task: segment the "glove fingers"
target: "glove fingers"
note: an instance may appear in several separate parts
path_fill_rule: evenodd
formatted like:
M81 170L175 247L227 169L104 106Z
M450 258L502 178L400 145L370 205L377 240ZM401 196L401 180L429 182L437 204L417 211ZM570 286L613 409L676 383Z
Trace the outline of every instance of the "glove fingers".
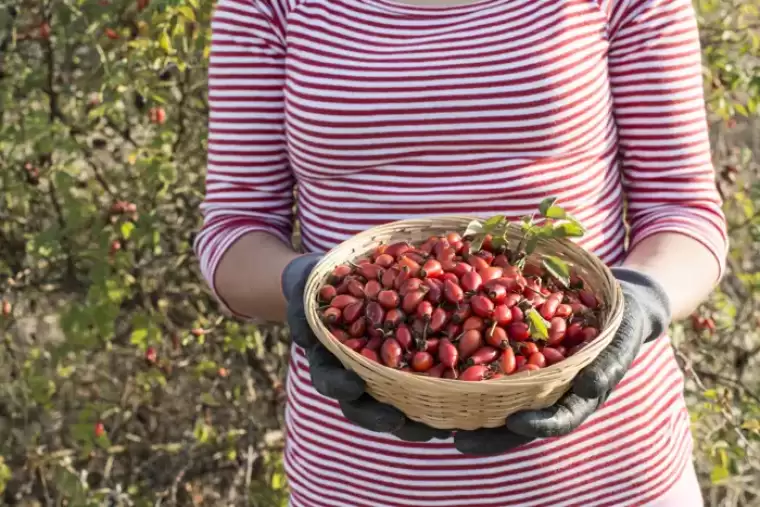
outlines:
M365 391L365 381L354 372L346 369L335 356L320 344L316 344L307 351L312 384L317 391L324 396L343 401L350 401L359 399Z
M282 274L281 279L281 286L283 294L290 305L297 301L302 305L303 294L309 274L320 259L319 255L312 254L310 255L304 255L295 259L288 264Z
M457 431L455 435L455 447L460 453L474 455L493 455L503 453L533 441L535 437L514 433L505 426L497 428L486 428L469 431Z
M573 384L573 391L579 396L589 398L598 398L603 394L610 391L620 382L639 352L643 341L643 329L639 311L635 302L627 302L623 318L616 335L608 346L600 353L598 357L580 372L576 377Z
M368 394L365 394L358 399L351 401L340 401L340 406L346 419L361 427L374 432L395 433L401 429L405 422L406 418L402 412L392 406L380 403Z
M538 438L546 438L560 436L568 434L578 427L584 421L595 412L601 401L598 397L591 399L578 396L572 392L568 392L556 404L544 410L524 411L508 416L506 426L510 430L521 435Z
M451 431L447 430L442 430L436 429L419 422L407 419L401 428L393 433L393 434L402 440L410 442L426 442L433 439L445 439L451 436Z
M287 321L293 341L303 348L308 349L319 343L311 328L306 318L303 305L303 301L299 299L294 301L287 306Z

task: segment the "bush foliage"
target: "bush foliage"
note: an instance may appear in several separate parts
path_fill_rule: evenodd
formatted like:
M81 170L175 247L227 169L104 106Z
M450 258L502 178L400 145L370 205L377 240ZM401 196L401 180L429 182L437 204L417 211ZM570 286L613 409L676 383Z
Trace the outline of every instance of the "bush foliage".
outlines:
M281 329L246 325L222 316L200 279L191 245L203 189L207 108L206 81L211 3L197 0L6 0L0 11L0 386L0 502L9 505L241 505L264 506L283 505L286 489L280 464L282 384L286 362L286 338ZM699 0L696 4L702 27L706 86L719 182L730 224L732 245L729 271L716 294L691 321L674 325L673 333L689 382L688 394L697 442L697 464L709 506L751 506L760 501L760 378L757 373L760 350L760 188L756 155L760 154L760 123L755 118L760 102L760 4L756 1Z

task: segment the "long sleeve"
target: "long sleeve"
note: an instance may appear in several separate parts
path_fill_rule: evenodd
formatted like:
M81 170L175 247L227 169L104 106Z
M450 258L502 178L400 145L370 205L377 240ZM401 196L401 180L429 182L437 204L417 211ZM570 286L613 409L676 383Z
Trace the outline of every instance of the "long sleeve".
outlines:
M214 280L216 269L223 255L238 238L252 231L263 231L276 236L287 244L291 242L294 179L287 160L284 132L284 33L281 10L272 0L220 0L212 20L212 37L209 74L209 98L210 108L206 194L201 210L204 216L204 224L194 244L203 275L217 296Z
M610 0L609 9L610 48L608 57L615 116L618 129L624 189L627 200L627 217L630 227L630 248L655 233L672 232L686 235L700 242L714 254L722 274L728 246L725 218L721 208L721 200L717 191L709 144L701 68L701 55L695 14L690 0Z

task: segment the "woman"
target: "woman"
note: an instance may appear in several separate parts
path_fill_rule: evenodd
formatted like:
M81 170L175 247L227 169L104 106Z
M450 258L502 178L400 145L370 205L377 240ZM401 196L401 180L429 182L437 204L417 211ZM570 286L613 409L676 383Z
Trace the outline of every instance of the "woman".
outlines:
M220 0L214 17L210 73L211 112L205 225L195 244L205 277L227 309L241 317L288 321L295 335L288 384L286 463L293 507L478 506L650 506L695 507L703 504L691 461L692 444L683 393L683 379L664 331L670 319L687 317L719 280L727 247L725 226L710 159L703 100L698 35L690 0ZM315 343L304 324L299 295L318 254L366 228L401 218L436 214L523 215L554 194L590 231L580 243L613 267L626 293L626 319L613 347L577 379L574 390L554 408L512 416L504 428L477 432L442 433L412 422L363 393L363 383ZM293 191L297 182L302 244L308 256L291 250Z

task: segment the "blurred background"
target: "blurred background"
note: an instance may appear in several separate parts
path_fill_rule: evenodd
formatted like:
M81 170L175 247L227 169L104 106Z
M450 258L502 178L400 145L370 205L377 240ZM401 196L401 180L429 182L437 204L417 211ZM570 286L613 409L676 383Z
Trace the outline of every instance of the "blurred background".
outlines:
M0 504L11 506L285 506L286 485L281 465L283 384L288 338L281 329L246 325L223 317L201 281L190 243L201 219L197 209L202 198L207 114L206 81L212 2L201 0L2 0L0 20ZM695 2L702 30L705 88L709 105L715 164L730 226L731 248L728 274L712 298L690 320L673 325L672 333L687 379L699 475L709 507L759 506L760 502L760 171L760 0L700 0Z

